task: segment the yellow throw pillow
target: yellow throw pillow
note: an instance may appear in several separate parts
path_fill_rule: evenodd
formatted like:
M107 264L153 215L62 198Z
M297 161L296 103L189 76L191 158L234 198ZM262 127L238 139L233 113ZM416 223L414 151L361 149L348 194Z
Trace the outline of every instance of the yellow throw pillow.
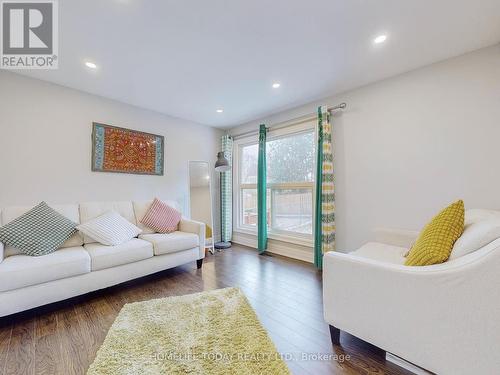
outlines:
M462 234L464 230L464 204L461 199L443 210L437 215L424 227L417 240L410 250L405 265L410 266L422 266L436 264L445 262L449 257L455 242Z

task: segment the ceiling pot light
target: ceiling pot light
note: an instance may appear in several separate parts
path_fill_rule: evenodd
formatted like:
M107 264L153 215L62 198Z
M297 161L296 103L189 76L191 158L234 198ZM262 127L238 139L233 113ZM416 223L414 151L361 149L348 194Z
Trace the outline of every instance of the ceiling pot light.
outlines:
M97 65L95 63L88 61L86 62L85 63L85 64L88 68L93 69L97 69Z
M379 44L384 43L387 39L387 35L383 34L384 35L380 35L375 38L374 41L375 44Z
M217 109L216 112L219 113L223 113L224 110L222 109Z
M277 83L273 83L272 85L273 89L274 87L275 89L280 87L282 85L280 83L276 82Z

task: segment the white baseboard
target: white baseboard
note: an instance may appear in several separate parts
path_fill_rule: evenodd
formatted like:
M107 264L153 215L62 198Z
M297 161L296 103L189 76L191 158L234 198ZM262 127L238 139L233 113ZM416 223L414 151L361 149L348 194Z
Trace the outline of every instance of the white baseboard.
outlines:
M310 263L313 263L313 252L312 248L304 246L288 243L281 241L270 239L268 241L268 247L267 252L288 257ZM233 232L232 238L232 242L254 248L257 248L257 239L255 235L247 234L245 233Z
M391 353L387 352L386 353L386 361L393 363L417 375L432 375L432 373L425 370Z

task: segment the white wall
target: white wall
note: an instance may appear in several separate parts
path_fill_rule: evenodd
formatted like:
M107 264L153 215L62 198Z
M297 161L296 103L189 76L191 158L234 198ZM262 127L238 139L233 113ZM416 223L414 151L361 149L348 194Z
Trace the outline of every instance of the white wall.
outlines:
M342 251L354 249L371 238L371 230L376 227L395 227L419 230L438 210L454 200L463 198L467 208L500 208L500 47L498 45L417 70L361 88L237 127L230 132L236 134L249 129L257 129L258 123L265 122L270 126L315 112L318 105L333 105L346 101L349 108L334 117L337 248Z
M170 117L56 85L7 72L0 72L0 207L31 204L44 200L56 203L103 200L143 200L155 197L177 200L185 209L189 198L188 160L205 160L210 162L214 184L214 200L218 201L218 177L212 167L220 146L221 130ZM165 176L154 176L91 172L91 133L93 121L159 134L165 136ZM218 218L218 202L215 203L215 217Z

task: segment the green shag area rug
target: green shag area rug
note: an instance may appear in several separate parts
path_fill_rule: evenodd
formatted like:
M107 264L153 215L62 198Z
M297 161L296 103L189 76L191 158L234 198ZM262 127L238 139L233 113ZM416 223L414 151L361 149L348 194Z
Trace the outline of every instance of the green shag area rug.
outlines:
M289 370L259 321L243 293L238 288L227 288L188 295L127 304L122 309L112 326L87 373L88 375L107 374L120 375L179 374L251 374L280 375L290 374Z

